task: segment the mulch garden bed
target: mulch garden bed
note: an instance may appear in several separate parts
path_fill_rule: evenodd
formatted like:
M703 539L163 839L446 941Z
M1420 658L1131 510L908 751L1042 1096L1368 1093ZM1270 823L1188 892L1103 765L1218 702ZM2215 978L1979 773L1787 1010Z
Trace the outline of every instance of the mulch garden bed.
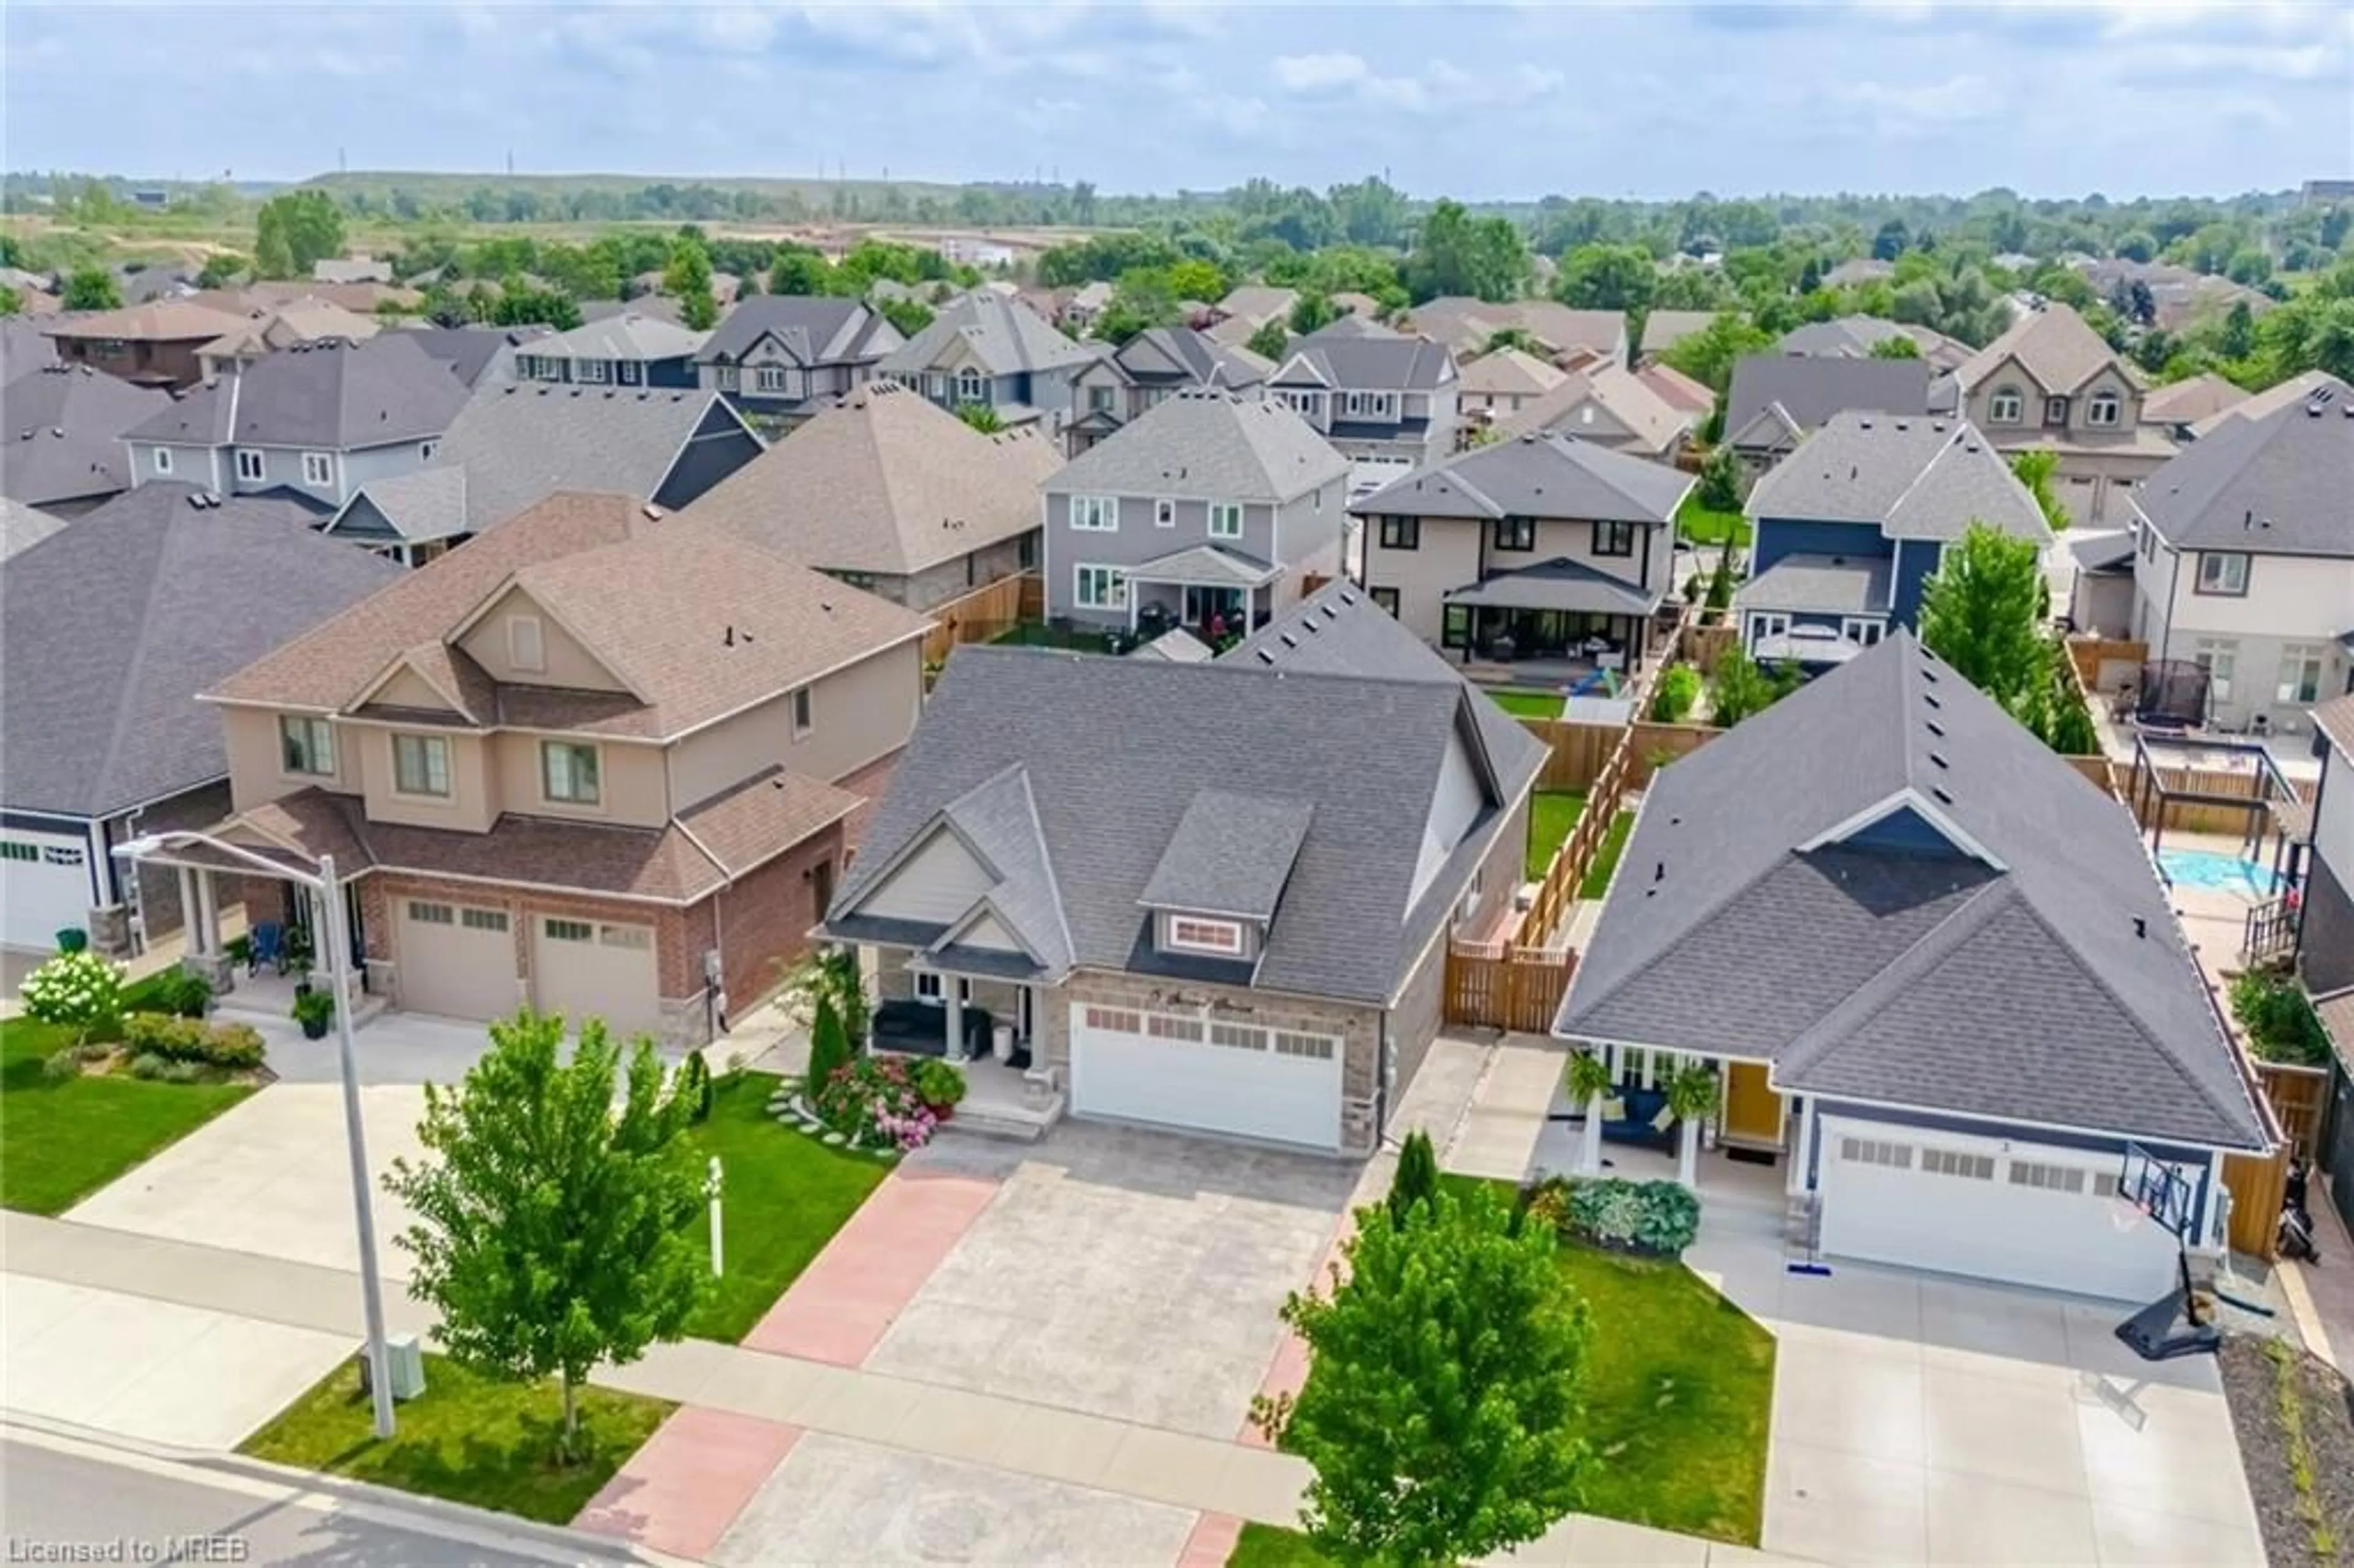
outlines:
M2225 1340L2218 1361L2266 1552L2273 1568L2348 1568L2354 1563L2354 1388L2330 1365L2301 1351L2260 1337L2235 1335Z

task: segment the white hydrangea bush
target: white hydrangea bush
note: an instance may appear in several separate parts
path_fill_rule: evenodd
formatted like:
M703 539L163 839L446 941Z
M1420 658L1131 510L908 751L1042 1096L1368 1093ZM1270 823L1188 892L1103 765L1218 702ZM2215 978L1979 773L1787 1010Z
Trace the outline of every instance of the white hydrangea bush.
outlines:
M123 967L93 952L86 950L58 954L30 973L19 988L26 1013L38 1022L76 1030L77 1044L86 1040L92 1031L118 1020L122 1012Z

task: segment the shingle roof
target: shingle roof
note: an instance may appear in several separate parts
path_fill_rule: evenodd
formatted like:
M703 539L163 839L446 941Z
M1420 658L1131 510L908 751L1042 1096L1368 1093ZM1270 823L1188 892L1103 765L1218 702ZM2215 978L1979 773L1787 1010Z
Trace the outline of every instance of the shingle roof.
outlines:
M738 360L765 336L772 336L802 366L875 359L899 340L887 320L856 299L764 294L746 299L719 323L701 347L696 358L706 363Z
M987 290L970 292L940 309L932 322L908 342L883 357L876 368L884 374L899 375L927 371L942 359L952 341L960 339L972 355L994 376L1084 365L1097 356L1097 352L1070 340L1027 308Z
M141 387L83 366L46 365L27 369L0 387L0 495L36 505L113 494L131 483L123 433L172 405L169 394L159 388Z
M429 356L441 360L465 387L476 388L486 370L504 349L519 346L551 335L548 328L537 324L501 328L482 326L441 327L432 326L406 329L408 334Z
M1688 415L1704 416L1713 408L1714 394L1708 387L1670 366L1660 363L1647 366L1636 372L1637 376L1670 406Z
M1551 431L1575 437L1583 431L1585 408L1599 408L1626 428L1630 438L1646 452L1664 453L1691 430L1691 418L1663 397L1647 379L1609 361L1598 361L1565 376L1550 390L1510 417L1500 428L1507 437Z
M1061 463L1052 441L1030 429L983 436L917 394L886 382L868 385L810 420L684 510L682 517L709 522L755 544L824 569L907 576L1040 528L1039 486Z
M1890 606L1891 561L1880 556L1851 558L1833 556L1799 554L1786 556L1741 588L1734 599L1739 609L1831 613L1884 612Z
M1575 308L1540 299L1500 302L1458 296L1437 298L1412 307L1406 317L1414 330L1464 355L1479 351L1495 333L1515 327L1554 354L1585 346L1609 356L1627 336L1627 319L1622 312Z
M1891 322L1870 316L1857 315L1803 324L1787 334L1776 344L1776 352L1785 355L1869 356L1875 344L1896 337L1912 341L1935 373L1948 373L1967 360L1975 351L1969 345L1925 326Z
M708 335L650 314L627 310L620 314L585 322L581 326L534 340L525 352L534 358L644 362L695 356Z
M1459 384L1464 393L1532 396L1561 386L1570 376L1546 361L1518 348L1507 348L1484 354L1463 364L1459 371Z
M1452 382L1456 376L1453 359L1446 346L1417 337L1353 335L1339 329L1340 322L1291 343L1273 381L1286 385L1377 390L1428 390Z
M1646 355L1659 355L1683 338L1711 327L1719 313L1702 310L1651 310L1644 319L1640 351Z
M406 334L394 333L357 344L333 339L289 346L196 388L127 433L132 440L201 445L249 444L345 450L430 439L443 434L469 399L467 390L444 362L430 356Z
M1217 309L1228 316L1247 320L1255 326L1278 315L1287 316L1298 301L1298 291L1290 288L1259 285L1246 285L1234 288L1217 305Z
M1058 895L1078 966L1129 970L1149 916L1138 902L1205 779L1235 794L1308 802L1314 814L1272 922L1254 984L1268 991L1386 1005L1507 821L1513 794L1491 807L1416 897L1424 832L1444 759L1466 716L1461 685L1250 670L1226 660L1195 665L973 645L953 654L833 907L830 928L841 933L858 918L852 911L914 841L934 831L944 809L1012 769L1019 771L1034 802L1038 846Z
M2354 388L2333 380L2316 387L2306 399L2256 417L2231 418L2209 436L2191 443L2148 477L2133 493L2137 506L2168 544L2179 548L2243 550L2286 555L2354 558Z
M2235 418L2257 418L2283 408L2304 403L2313 392L2329 384L2334 379L2325 371L2314 370L2296 376L2243 399L2232 407L2195 421L2190 429L2193 438L2203 439Z
M154 342L207 342L244 326L249 318L243 314L228 313L196 302L178 299L161 299L116 310L62 316L41 329L51 337L82 339L116 339Z
M2142 422L2164 425L2193 425L2246 402L2251 394L2218 375L2204 373L2147 391L2142 401Z
M1272 918L1315 813L1315 803L1304 798L1263 796L1206 787L1194 792L1138 899L1145 907L1225 915L1263 921Z
M1445 591L1446 603L1574 613L1646 615L1657 607L1665 590L1647 589L1579 560L1561 556L1531 566L1490 573L1471 583Z
M0 561L12 556L66 526L67 520L11 499L0 496Z
M2051 533L2033 498L2011 473L2008 462L1967 420L1940 417L1901 417L1849 411L1835 416L1756 483L1744 508L1751 518L1874 523L1891 538L1959 538L1973 520L2016 536L2048 542Z
M1730 385L1725 429L1743 430L1764 409L1777 402L1801 429L1819 429L1838 412L1858 410L1900 415L1923 415L1928 411L1930 367L1921 359L1883 359L1776 354L1746 356L1735 364Z
M332 520L331 528L338 536L366 538L384 536L376 524L379 518L392 537L418 544L450 538L468 532L467 470L459 466L440 466L367 482L351 503Z
M1659 775L1650 786L1615 884L1555 1025L1564 1035L1768 1059L1782 1089L2216 1147L2258 1148L2264 1133L2198 970L2129 816L1902 630ZM1904 808L1954 844L1953 853L1889 853L1841 837L1882 805Z
M1663 524L1670 522L1696 480L1674 469L1560 434L1522 435L1453 455L1415 471L1349 504L1355 514L1399 514L1494 519L1509 515Z
M199 347L199 356L254 358L297 344L334 338L357 343L372 338L382 329L379 323L371 316L362 316L327 301L304 299L288 302Z
M156 481L122 494L9 560L0 581L7 700L0 715L0 797L9 807L99 817L206 783L228 771L218 717L193 700L205 686L400 577L398 566L313 533L307 514L282 503L236 498L199 508L196 486Z
M1349 463L1296 411L1277 400L1241 397L1218 390L1185 389L1168 397L1054 473L1044 485L1049 493L1153 496L1193 500L1284 503L1346 477Z
M1956 369L1956 380L1965 390L1972 388L2007 360L2016 360L2039 385L2055 394L2072 392L2105 368L2122 370L2115 351L2069 305L2054 301L2027 313Z
M1236 388L1256 386L1263 382L1271 368L1255 354L1223 344L1191 328L1149 328L1120 346L1111 357L1131 378L1144 383L1183 382L1204 387Z

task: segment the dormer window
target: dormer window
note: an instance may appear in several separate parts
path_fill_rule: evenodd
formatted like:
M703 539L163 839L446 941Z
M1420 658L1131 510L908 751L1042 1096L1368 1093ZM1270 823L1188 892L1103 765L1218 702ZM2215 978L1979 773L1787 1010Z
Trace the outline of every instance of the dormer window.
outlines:
M508 618L506 624L509 662L516 671L532 673L545 672L544 630L536 616L517 615Z
M2088 403L2086 412L2086 424L2094 428L2115 428L2119 424L2121 416L2121 399L2113 392L2105 391L2093 395Z
M1177 914L1169 917L1166 927L1165 944L1171 950L1224 957L1240 957L1244 951L1244 932L1238 922Z
M1991 396L1988 406L1988 421L1994 424L2015 425L2020 422L2023 412L2023 398L2018 387L2006 386L1997 389Z

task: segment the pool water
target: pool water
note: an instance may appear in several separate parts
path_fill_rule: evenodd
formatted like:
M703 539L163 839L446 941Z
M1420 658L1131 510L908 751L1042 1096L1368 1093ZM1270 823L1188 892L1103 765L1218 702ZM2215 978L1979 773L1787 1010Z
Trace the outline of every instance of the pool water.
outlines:
M2158 857L2160 867L2170 883L2178 885L2225 892L2254 898L2269 897L2275 889L2276 878L2270 869L2256 863L2207 851L2162 849Z

